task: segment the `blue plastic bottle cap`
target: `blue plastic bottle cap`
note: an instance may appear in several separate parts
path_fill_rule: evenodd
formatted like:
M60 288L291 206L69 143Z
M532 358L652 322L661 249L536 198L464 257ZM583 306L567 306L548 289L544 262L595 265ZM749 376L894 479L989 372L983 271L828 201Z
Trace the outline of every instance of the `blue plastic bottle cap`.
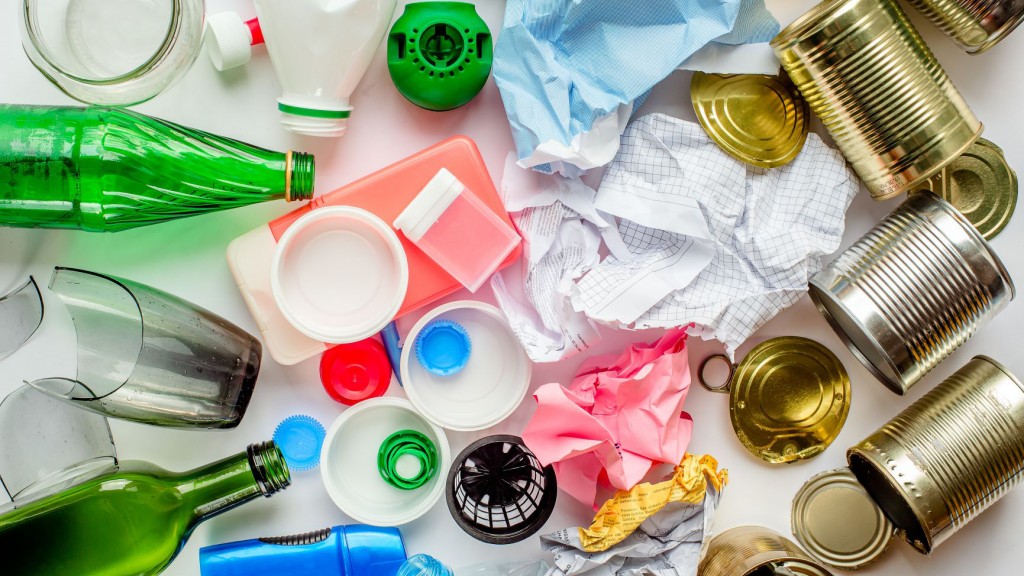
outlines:
M274 441L280 449L291 471L305 471L315 468L319 465L320 455L326 432L322 424L312 417L304 415L293 415L283 420L277 427L273 436Z
M438 319L427 324L420 332L415 341L415 351L418 362L428 371L442 376L454 374L463 369L468 362L472 348L469 334L461 325L453 321L442 319Z
M453 576L452 570L434 557L424 554L419 554L409 558L399 569L397 576Z

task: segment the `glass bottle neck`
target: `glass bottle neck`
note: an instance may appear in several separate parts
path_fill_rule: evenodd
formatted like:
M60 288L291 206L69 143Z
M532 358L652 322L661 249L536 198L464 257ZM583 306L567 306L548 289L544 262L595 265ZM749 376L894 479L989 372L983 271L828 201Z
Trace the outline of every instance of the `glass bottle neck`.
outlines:
M279 449L271 442L249 445L247 451L185 474L180 479L178 490L193 511L193 523L197 523L261 496L268 497L290 485L290 474Z

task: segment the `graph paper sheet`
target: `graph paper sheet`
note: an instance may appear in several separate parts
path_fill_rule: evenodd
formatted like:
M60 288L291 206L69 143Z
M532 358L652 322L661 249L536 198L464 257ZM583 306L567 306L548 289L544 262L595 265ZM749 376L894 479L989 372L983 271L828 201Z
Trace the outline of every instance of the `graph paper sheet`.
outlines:
M573 306L595 320L613 325L640 328L678 326L697 321L697 333L705 339L715 338L725 343L730 354L753 332L806 292L808 279L822 267L821 257L836 250L843 234L845 212L860 185L838 152L826 146L816 134L810 133L802 153L793 162L778 169L753 169L725 154L697 124L654 113L635 120L624 134L620 152L605 174L596 198L596 210L619 217L618 229L629 255L611 254L578 280L572 295Z

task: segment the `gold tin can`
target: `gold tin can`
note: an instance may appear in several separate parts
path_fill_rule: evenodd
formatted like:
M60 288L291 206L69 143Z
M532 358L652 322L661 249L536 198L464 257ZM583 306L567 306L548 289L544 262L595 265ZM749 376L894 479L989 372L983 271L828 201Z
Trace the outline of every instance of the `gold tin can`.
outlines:
M712 359L722 359L729 363L728 357L718 354L704 358L698 370L698 380L707 390L730 393L730 418L737 437L747 450L762 460L774 464L787 463L810 458L822 453L837 437L847 418L850 401L850 382L847 372L837 357L827 348L815 341L800 337L777 337L756 345L737 366L730 365L730 375L725 384L717 387L709 385L704 376L704 369Z
M1024 0L908 0L912 4L964 50L973 54L978 54L992 47L1016 28L1024 19Z
M1001 261L978 231L950 204L928 191L912 195L834 261L811 278L809 286L810 295L818 309L855 356L882 382L897 394L903 394L1009 304L1015 293L1013 282Z
M981 138L963 154L919 186L916 190L929 190L949 202L974 225L987 240L991 240L1006 227L1014 212L1018 194L1018 182L1016 174L1008 164L1002 150L990 141Z
M978 356L849 451L847 455L850 468L875 501L896 526L898 534L920 552L927 554L1004 495L1024 478L1024 384L1003 366L985 356Z
M691 99L698 120L710 137L726 152L738 160L757 167L772 168L783 166L796 158L806 141L810 122L810 110L800 93L785 74L779 76L759 75L725 75L694 72L691 83Z
M832 573L808 556L792 541L767 528L756 526L741 526L726 531L712 539L704 557L698 566L697 576L749 576L784 573L779 569L785 569L797 576L832 576Z
M817 114L874 198L881 200L911 189L965 151L981 134L982 126L895 0L826 0L783 30L771 43L783 66L812 109Z

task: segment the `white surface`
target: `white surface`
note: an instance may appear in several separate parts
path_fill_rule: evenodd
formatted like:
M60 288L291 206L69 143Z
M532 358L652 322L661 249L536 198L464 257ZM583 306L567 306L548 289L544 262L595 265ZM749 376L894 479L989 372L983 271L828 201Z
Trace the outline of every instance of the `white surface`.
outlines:
M348 134L339 140L303 138L280 129L275 99L279 89L264 48L256 48L249 66L219 75L202 59L176 87L137 109L143 112L279 150L293 148L316 153L318 191L331 190L452 135L463 133L476 140L493 177L499 178L512 143L498 93L491 80L477 98L463 108L443 113L424 111L406 101L390 83L381 47L351 101L355 109ZM774 335L799 335L819 340L836 353L850 372L854 396L848 422L834 445L816 460L774 468L750 457L732 433L725 397L694 387L686 404L696 423L690 451L714 454L731 473L716 523L718 531L741 524L762 524L788 535L791 500L804 481L816 473L844 464L844 452L976 354L988 354L1024 376L1019 331L1024 322L1024 306L1016 302L905 396L897 398L860 366L805 298L760 330L738 353ZM294 207L278 202L108 235L56 231L0 230L0 293L18 284L31 272L44 287L55 263L124 276L159 287L217 312L255 334L258 330L236 289L224 259L229 240ZM111 424L121 459L145 459L172 470L189 469L241 451L249 443L269 439L278 422L292 413L308 413L327 425L345 409L328 398L319 383L317 358L284 368L265 355L260 381L246 417L236 430L216 432L172 431L115 421ZM1020 117L1024 31L1018 30L986 55L967 56L915 13L910 15L986 127L985 137L1003 147L1011 166L1024 171L1024 121ZM1019 487L926 559L899 541L867 573L888 576L960 576L964 574L1017 574L1021 563L1020 520L1024 515L1024 489ZM296 474L291 488L269 499L251 503L201 525L165 575L197 576L199 546L265 535L283 535L351 521L332 503L316 471ZM541 557L536 537L505 547L487 546L460 531L443 505L438 504L420 519L401 528L410 553L428 552L455 566L477 562ZM56 298L44 288L47 310L45 325L23 351L0 362L0 395L12 391L20 380L74 373L74 337L55 328L70 322ZM2 0L0 12L0 102L71 104L30 65L19 44L18 0ZM676 73L658 87L643 109L667 111L691 120L688 73ZM1024 215L1019 214L993 243L1013 276L1024 280ZM851 207L843 246L847 246L898 203L875 202L862 190ZM535 406L528 398L507 422L487 431L448 434L454 453L486 434L520 432ZM564 496L545 530L588 523L592 512ZM536 366L532 386L551 381L568 382L584 358L578 356L560 364ZM785 24L814 4L814 0L768 0ZM619 353L629 340L653 340L658 332L607 337L591 353ZM211 11L236 10L244 17L253 17L253 7L243 0L209 0ZM504 3L484 0L479 11L494 33L499 27ZM716 349L693 340L692 359ZM398 324L407 332L419 315L414 313ZM473 298L491 300L490 292L484 289ZM465 292L452 295L452 300L470 297ZM393 386L388 395L403 395Z
M415 520L427 512L444 497L447 473L452 457L444 431L424 419L406 399L384 397L367 400L343 412L328 429L322 452L320 473L327 491L332 500L353 518L363 523L385 526L399 526ZM377 467L379 448L390 435L401 430L413 430L423 434L436 446L438 467L436 475L420 488L415 490L402 490L388 484L381 476Z
M376 334L394 318L404 300L409 280L408 262L397 234L380 218L363 209L346 206L333 206L309 212L297 220L282 236L277 246L271 270L271 286L275 302L294 327L311 338L330 343L349 343L365 339Z
M473 431L486 429L507 418L521 404L529 386L531 374L531 364L505 321L501 311L493 306L472 301L460 301L432 308L403 337L404 345L400 362L406 393L413 405L431 421L451 430ZM457 373L445 376L436 375L426 370L415 358L415 340L427 323L438 318L455 322L464 327L470 336L471 354L466 366Z

